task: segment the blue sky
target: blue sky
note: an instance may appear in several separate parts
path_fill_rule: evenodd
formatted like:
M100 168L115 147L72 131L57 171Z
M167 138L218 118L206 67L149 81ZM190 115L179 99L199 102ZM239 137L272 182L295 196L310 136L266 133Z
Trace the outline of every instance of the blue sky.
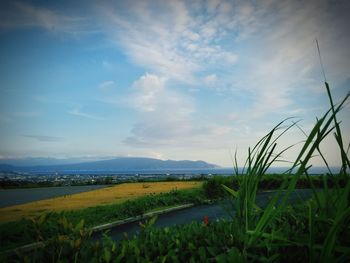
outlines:
M69 158L73 157L99 159L115 156L140 156L179 160L183 159L202 160L225 166L231 166L230 152L238 148L239 160L243 161L247 149L281 120L294 115L306 132L311 129L316 117L324 113L328 106L315 43L316 37L320 43L326 75L336 101L345 96L350 86L350 1L218 1L73 1L1 1L0 8L0 154L1 159L11 158L38 157ZM296 128L281 140L281 148L305 139ZM332 146L333 140L326 140L323 148L332 165L337 165L338 151ZM349 142L350 129L349 118L350 107L348 105L340 115L346 142ZM297 146L284 156L290 160L296 155ZM315 157L314 164L319 166L321 161Z

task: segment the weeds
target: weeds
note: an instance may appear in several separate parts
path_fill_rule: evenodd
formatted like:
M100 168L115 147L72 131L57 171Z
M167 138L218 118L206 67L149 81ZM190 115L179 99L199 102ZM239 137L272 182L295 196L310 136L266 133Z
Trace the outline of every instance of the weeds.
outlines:
M224 189L236 199L237 222L245 227L245 234L243 250L246 259L256 259L256 253L249 252L252 248L267 247L274 248L276 259L280 256L281 251L285 250L298 251L302 254L304 259L311 261L329 262L342 261L350 258L349 244L341 238L344 233L348 236L350 231L348 225L350 218L349 196L350 186L349 175L346 171L350 168L348 156L343 144L340 126L336 116L348 99L349 94L336 106L333 102L327 81L325 85L330 102L330 109L317 122L307 137L299 154L286 174L279 190L271 200L265 209L261 210L256 204L256 196L259 184L268 168L277 161L279 157L293 145L286 148L276 153L277 140L292 127L297 125L295 122L281 130L282 125L286 120L276 126L252 148L248 150L248 156L241 174L240 175L235 155L235 169L239 183L238 191L223 185ZM311 159L316 151L322 158L329 171L329 166L320 149L320 143L333 131L341 156L341 168L337 175L332 175L333 188L330 192L328 183L330 175L323 176L323 184L321 189L317 188L308 173ZM308 203L303 205L301 212L287 206L288 197L294 191L301 176L305 175L313 191L313 197ZM288 210L293 217L293 223L282 223L281 218L285 217ZM287 230L292 224L301 225L302 233ZM270 258L265 255L259 257L259 261L270 261ZM317 229L317 225L322 225L323 229ZM307 247L307 250L300 249Z

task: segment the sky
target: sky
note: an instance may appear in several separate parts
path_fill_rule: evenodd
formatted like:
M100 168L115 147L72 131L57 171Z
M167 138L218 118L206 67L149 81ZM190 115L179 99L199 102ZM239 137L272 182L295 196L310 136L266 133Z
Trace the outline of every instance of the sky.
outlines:
M264 1L174 1L0 1L0 159L34 157L102 159L117 156L132 156L179 160L201 160L227 167L232 166L232 154L237 150L240 164L246 158L247 150L279 122L292 116L307 133L329 106L315 41L319 42L326 78L330 85L335 101L339 101L350 91L350 1L323 0L295 1L268 0ZM299 143L282 157L292 161L305 137L297 127L280 139L280 148ZM339 155L334 145L334 139L330 138L321 146L331 165L338 165ZM348 103L339 116L345 142L349 144L350 128L350 108ZM313 165L322 165L320 158L314 157Z

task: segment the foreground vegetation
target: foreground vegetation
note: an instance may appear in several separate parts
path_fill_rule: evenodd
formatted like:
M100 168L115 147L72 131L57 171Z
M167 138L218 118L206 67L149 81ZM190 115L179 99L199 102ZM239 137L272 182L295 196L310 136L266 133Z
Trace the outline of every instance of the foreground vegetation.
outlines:
M229 187L224 184L221 185L234 201L235 216L229 221L212 222L203 214L203 222L169 228L157 229L151 228L156 218L151 219L141 226L143 230L141 235L130 238L126 236L122 242L113 242L106 236L103 240L88 242L90 233L85 229L83 221L75 225L69 223L64 219L60 220L60 227L44 249L38 250L30 255L17 255L20 260L38 262L190 262L348 262L350 258L350 185L349 175L350 165L348 154L349 147L344 145L340 125L336 116L348 99L349 94L339 104L334 105L328 84L325 84L331 107L316 123L311 132L307 135L299 154L286 172L277 192L264 209L256 204L257 193L268 168L279 160L285 151L293 146L288 146L280 151L276 151L278 139L290 129L297 126L295 122L285 127L286 121L277 125L252 148L248 148L248 156L242 172L238 169L236 155L234 159L237 185ZM319 154L328 168L328 164L320 149L321 142L333 132L340 154L341 170L335 175L330 170L328 175L322 176L322 185L316 185L309 175L310 161L315 154ZM303 178L307 180L313 192L312 199L297 205L288 205L288 198ZM40 219L34 223L37 230L41 224L45 225L44 220ZM39 230L37 236L42 237Z
M187 225L162 228L152 228L152 219L144 228L140 235L131 239L126 236L122 242L113 242L107 236L102 240L94 243L80 242L90 235L86 232L79 232L73 227L68 231L69 227L63 228L62 233L70 232L70 236L66 235L57 236L49 242L44 251L32 256L32 259L45 262L49 260L71 262L76 260L82 262L308 262L321 262L323 251L328 248L327 231L325 234L326 221L321 225L313 225L312 239L310 239L309 224L309 219L305 212L305 204L294 207L289 207L279 214L274 223L266 229L269 233L260 236L255 244L247 245L252 235L247 233L237 220L211 222L205 219L201 223L195 222ZM349 232L345 231L346 235L339 235L337 242L342 242L343 246L336 246L323 262L335 262L334 259L340 262L345 262L349 257ZM339 229L341 234L347 227L343 224L343 229ZM317 239L320 243L309 244Z
M236 191L239 190L242 179L240 176L216 176L209 179L204 182L203 187L205 196L209 199L227 198L228 192L221 186L224 185ZM322 175L313 175L311 176L301 175L297 181L294 189L322 189L326 183L328 188L335 188L337 184L338 186L343 187L346 185L348 179L345 177L340 178L336 176L328 174ZM263 174L257 184L257 190L260 191L278 190L283 184L288 183L292 181L294 175L290 174Z
M48 240L60 232L60 225L63 219L75 225L84 220L84 227L89 228L117 220L121 220L129 217L138 216L153 210L165 208L177 205L191 203L200 204L209 200L223 199L228 197L228 193L222 188L222 183L235 189L238 187L238 177L234 176L217 176L205 180L202 189L195 184L193 189L181 190L173 190L167 193L159 194L152 193L148 195L119 203L119 202L107 205L89 207L84 209L79 209L47 213L45 210L37 218L25 218L0 225L0 242L2 251L38 241L38 232L40 232L40 239ZM259 190L278 189L283 179L283 175L275 175L264 175ZM319 185L322 181L322 176L314 176L312 179L314 185ZM311 187L308 182L301 181L301 187L306 188ZM41 221L44 222L33 228L33 223L36 224ZM91 191L88 196L95 195L96 191ZM127 184L122 184L123 189L127 188ZM143 188L147 188L150 184L146 184ZM29 207L35 207L32 203ZM330 182L329 186L334 185Z

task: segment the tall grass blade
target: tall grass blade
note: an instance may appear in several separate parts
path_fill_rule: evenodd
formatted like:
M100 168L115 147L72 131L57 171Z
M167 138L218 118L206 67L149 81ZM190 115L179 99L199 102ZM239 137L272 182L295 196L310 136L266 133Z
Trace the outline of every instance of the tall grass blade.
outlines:
M323 249L321 253L320 258L321 262L325 262L326 263L330 262L334 262L334 259L332 257L332 251L333 251L336 244L336 235L338 230L343 226L345 221L350 218L350 207L348 207L348 208L338 215L335 220L328 233L323 245Z

